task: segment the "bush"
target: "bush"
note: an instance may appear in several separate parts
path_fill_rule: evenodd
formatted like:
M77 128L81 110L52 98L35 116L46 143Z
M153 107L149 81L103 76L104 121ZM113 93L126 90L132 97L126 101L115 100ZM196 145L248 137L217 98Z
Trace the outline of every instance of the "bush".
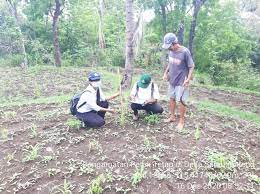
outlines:
M19 66L23 61L23 55L15 54L11 55L8 55L2 58L0 58L0 66Z
M235 63L230 62L232 61L224 61L220 62L215 60L210 68L210 75L211 79L215 85L222 85L238 87L251 90L260 90L260 75L255 72L250 65L245 64L241 62Z

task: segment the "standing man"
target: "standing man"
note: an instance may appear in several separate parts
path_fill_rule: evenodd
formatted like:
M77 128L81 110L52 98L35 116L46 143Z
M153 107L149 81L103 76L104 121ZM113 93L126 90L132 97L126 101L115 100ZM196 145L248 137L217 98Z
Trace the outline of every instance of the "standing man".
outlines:
M167 33L164 37L164 42L162 47L169 50L169 60L168 65L164 73L163 79L168 81L169 85L168 94L170 98L170 117L165 122L172 122L176 120L175 113L176 104L178 103L179 105L180 119L176 129L183 129L185 122L186 103L189 95L188 87L189 85L189 81L191 80L193 71L195 66L190 52L187 48L179 44L176 35L172 33Z
M109 108L108 109L109 105L108 101L113 99L120 95L119 94L119 93L107 98L105 97L101 88L101 76L100 74L96 72L91 72L88 77L89 83L88 87L85 89L78 102L77 107L77 112L76 117L80 120L84 122L85 126L89 127L96 128L103 126L105 123L105 114L106 112L115 113L114 109Z

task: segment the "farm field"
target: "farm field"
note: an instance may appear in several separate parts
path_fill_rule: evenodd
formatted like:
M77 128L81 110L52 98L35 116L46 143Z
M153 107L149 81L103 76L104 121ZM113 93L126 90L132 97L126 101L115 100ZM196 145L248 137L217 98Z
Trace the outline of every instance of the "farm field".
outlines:
M65 67L60 69L49 67L33 67L24 72L17 68L0 68L0 193L40 194L51 193L102 193L109 194L118 193L141 194L188 194L192 193L201 194L207 193L242 194L248 193L259 194L260 188L260 92L252 92L221 87L202 85L195 82L191 84L191 95L185 129L179 131L175 129L176 123L167 124L162 121L168 116L167 84L161 81L162 72L153 73L154 77L160 88L162 105L165 111L161 116L147 116L143 113L138 121L132 121L132 116L129 107L121 107L119 98L109 104L119 111L115 114L106 114L106 126L99 129L83 129L80 122L75 119L69 112L69 100L76 91L83 90L87 83L86 76L92 69ZM103 76L102 81L105 94L111 94L117 91L120 79L116 70L99 70ZM136 76L143 71L138 69Z

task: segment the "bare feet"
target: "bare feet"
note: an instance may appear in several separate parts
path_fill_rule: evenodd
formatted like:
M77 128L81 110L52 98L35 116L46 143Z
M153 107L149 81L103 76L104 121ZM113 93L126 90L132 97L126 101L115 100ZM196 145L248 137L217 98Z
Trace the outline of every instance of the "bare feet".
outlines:
M138 120L138 115L133 115L133 120L136 121Z
M176 121L176 117L175 116L171 116L167 119L163 119L165 120L163 121L167 123L174 122Z
M184 121L180 120L176 128L178 130L182 130L184 127L184 123L185 125Z

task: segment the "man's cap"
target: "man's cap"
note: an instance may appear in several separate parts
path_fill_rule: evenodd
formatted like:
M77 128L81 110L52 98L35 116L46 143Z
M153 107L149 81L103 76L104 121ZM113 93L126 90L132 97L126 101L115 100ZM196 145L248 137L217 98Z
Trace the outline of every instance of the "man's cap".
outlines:
M178 39L176 35L173 33L168 33L164 36L164 40L162 48L167 49L169 49L172 44L178 43Z
M91 72L88 76L89 81L99 81L101 79L101 75L97 72Z
M148 74L143 74L140 78L137 84L138 84L139 87L143 88L147 88L151 82L151 76Z

